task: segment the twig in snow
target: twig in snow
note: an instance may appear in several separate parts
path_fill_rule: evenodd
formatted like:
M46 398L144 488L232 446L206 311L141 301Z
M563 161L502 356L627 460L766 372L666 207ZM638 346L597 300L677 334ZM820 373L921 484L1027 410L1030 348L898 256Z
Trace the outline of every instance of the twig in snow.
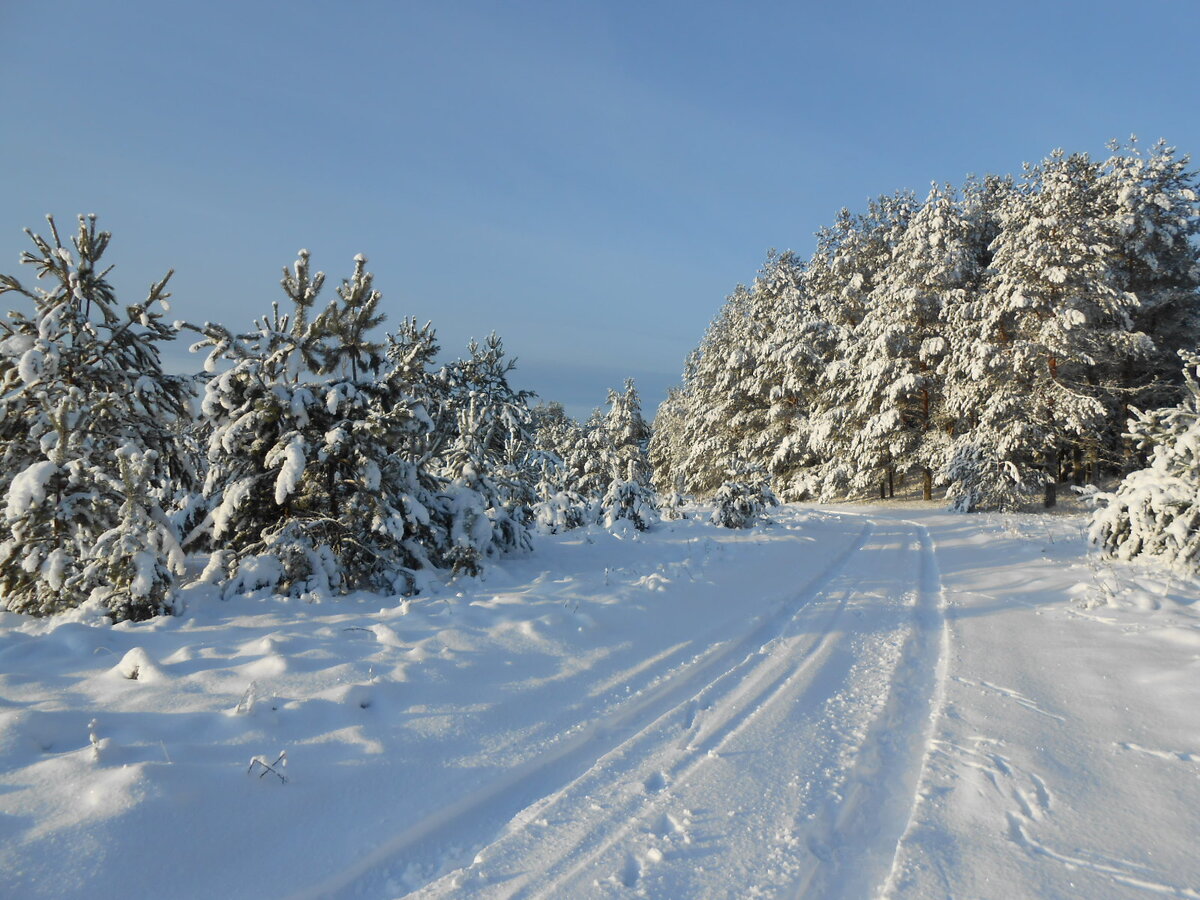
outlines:
M268 764L263 756L256 756L252 758L250 765L247 771L248 775L253 773L256 766L261 766L263 770L258 776L260 779L269 772L277 776L283 784L287 784L287 777L277 769L286 766L286 750L283 750L273 763Z

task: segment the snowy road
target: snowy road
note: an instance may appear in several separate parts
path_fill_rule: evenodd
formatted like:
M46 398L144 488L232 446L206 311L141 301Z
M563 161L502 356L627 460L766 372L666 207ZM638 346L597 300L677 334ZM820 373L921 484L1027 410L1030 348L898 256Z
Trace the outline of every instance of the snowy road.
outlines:
M626 543L597 532L546 541L536 555L494 570L487 580L396 606L345 601L319 606L193 601L190 618L112 629L40 624L0 615L0 772L0 896L139 895L318 898L569 898L1200 897L1200 630L1196 582L1087 557L1077 518L959 516L899 506L780 510L777 526L745 534L688 521ZM246 778L247 757L287 748L289 782ZM128 866L146 832L169 833L184 811L189 835ZM68 842L88 849L64 867L57 849Z
M753 886L763 896L866 897L888 874L897 842L907 823L939 687L943 625L936 563L928 537L919 525L864 520L860 530L819 576L761 621L675 672L603 722L575 752L590 764L582 775L557 785L548 774L560 761L553 757L524 774L551 789L477 853L473 863L416 892L416 897L577 897L611 894L613 888L637 889L650 896L703 897L728 893L730 882ZM417 824L410 837L389 849L405 856L433 828ZM455 817L467 821L476 811L467 805Z

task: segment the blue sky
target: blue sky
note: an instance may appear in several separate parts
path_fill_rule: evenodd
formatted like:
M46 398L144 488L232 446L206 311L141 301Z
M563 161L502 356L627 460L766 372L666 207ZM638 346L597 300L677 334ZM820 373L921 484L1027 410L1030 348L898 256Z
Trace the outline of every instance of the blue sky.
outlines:
M281 296L278 271L304 246L334 282L350 273L355 252L367 254L389 318L433 319L447 356L494 329L520 361L515 381L583 416L631 374L651 413L730 290L753 277L770 246L810 253L816 229L875 195L986 172L1014 172L1057 147L1103 154L1105 141L1137 133L1145 145L1162 136L1185 152L1200 153L1195 37L1200 27L1200 5L1191 0L975 3L351 2L96 3L0 1L0 108L4 114L0 147L0 271L18 273L24 226L39 228L47 211L70 223L79 212L96 212L113 235L114 281L131 299L166 268L174 268L175 316L243 326Z

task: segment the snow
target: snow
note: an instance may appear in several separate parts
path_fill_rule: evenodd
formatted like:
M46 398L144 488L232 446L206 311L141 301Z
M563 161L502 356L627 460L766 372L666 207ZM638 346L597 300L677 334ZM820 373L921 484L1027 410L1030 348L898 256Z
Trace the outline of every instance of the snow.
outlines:
M34 384L39 378L44 368L45 355L40 347L32 347L22 354L18 363L18 376L24 384L29 385Z
M6 513L7 520L12 521L45 501L48 481L59 471L59 467L52 461L38 461L13 477L8 490Z
M597 528L541 538L534 554L490 563L483 578L431 584L409 599L360 595L321 603L240 597L222 601L211 583L188 588L185 615L114 626L99 624L95 608L44 621L0 612L0 896L11 897L844 897L1200 897L1200 769L1200 582L1088 554L1079 516L950 515L919 504L836 508L789 506L772 511L776 524L735 531L713 527L701 514L616 538Z
M218 537L224 533L234 518L238 509L250 495L255 482L255 477L247 477L229 486L225 491L220 502L212 513L213 527L213 534Z
M304 440L300 435L292 436L278 456L271 454L266 460L269 466L279 462L280 468L275 483L275 503L282 505L299 485L306 467Z

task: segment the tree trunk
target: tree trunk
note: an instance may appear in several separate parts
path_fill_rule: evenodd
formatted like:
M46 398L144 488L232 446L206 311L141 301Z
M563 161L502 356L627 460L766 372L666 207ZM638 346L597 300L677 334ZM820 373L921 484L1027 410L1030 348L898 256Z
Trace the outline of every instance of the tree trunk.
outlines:
M894 476L894 469L889 465L887 472L888 494L889 498L894 498L895 491Z
M932 476L932 471L928 468L922 469L923 479L923 499L926 501L932 501L932 489L933 485Z
M1057 447L1051 447L1046 453L1046 474L1047 478L1045 486L1044 507L1048 509L1056 506L1057 500L1057 485L1059 458Z

